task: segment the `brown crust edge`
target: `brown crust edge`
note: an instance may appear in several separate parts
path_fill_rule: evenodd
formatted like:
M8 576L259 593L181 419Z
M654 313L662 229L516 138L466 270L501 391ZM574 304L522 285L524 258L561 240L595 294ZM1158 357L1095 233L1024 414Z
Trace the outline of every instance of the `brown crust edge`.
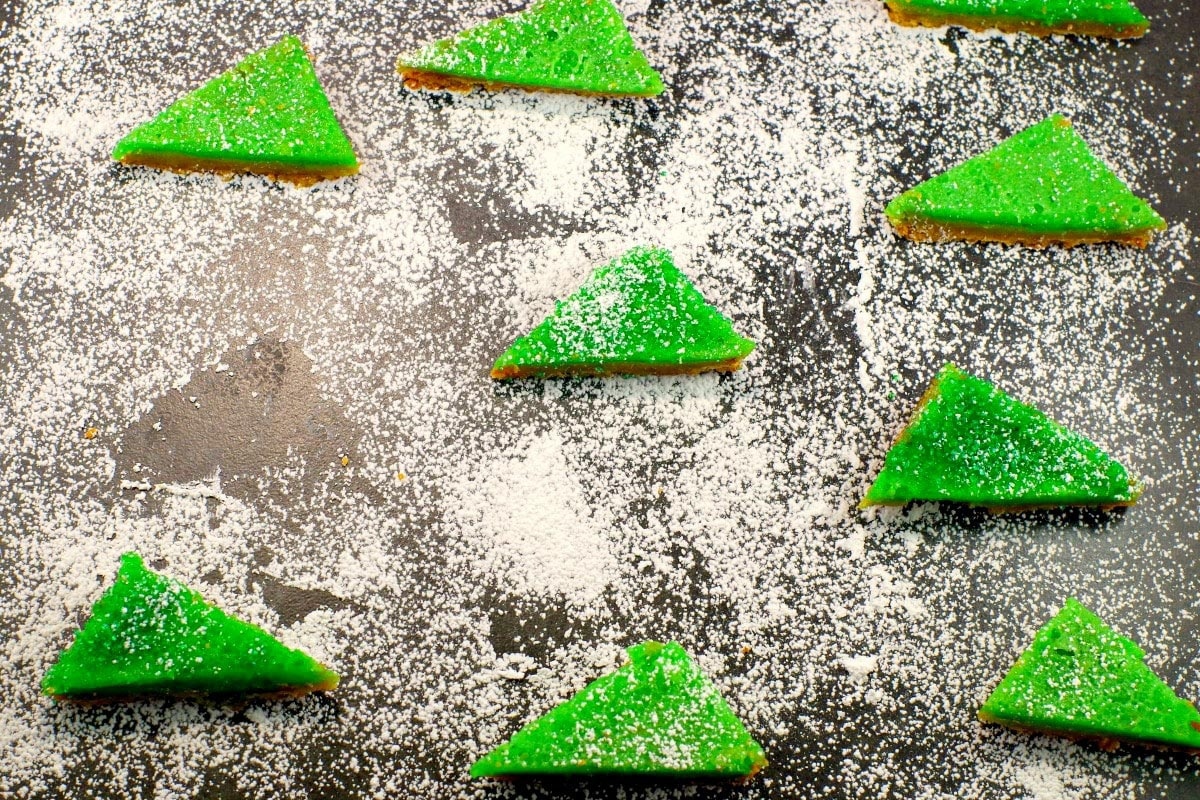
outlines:
M904 440L909 429L918 419L926 406L940 391L940 377L941 369L931 382L916 404L907 421L895 437L889 449ZM856 505L860 511L871 507L882 506L902 506L911 501L885 503L881 502L871 502L865 497ZM875 481L867 489L868 494Z
M920 500L916 499L903 501L869 502L864 499L857 507L861 510L874 507L902 507L912 503L922 502L939 503L954 503L974 508L983 508L993 515L1011 514L1042 510L1051 510L1071 508L1092 509L1108 512L1118 508L1124 508L1131 507L1136 504L1138 497L1126 501L1106 503L1062 503L1032 504L1015 506L990 506L982 504L947 500Z
M611 93L549 87L530 86L511 83L470 79L417 69L398 64L397 69L401 76L405 87L410 90L445 91L463 94L467 94L476 88L482 88L488 91L521 90L530 93L542 92L608 98L639 97L647 98L657 96L657 93Z
M1036 36L1046 36L1060 34L1069 34L1120 39L1133 39L1142 37L1148 30L1150 24L1128 27L1117 27L1094 23L1068 23L1058 26L1041 24L1033 21L998 18L946 12L920 11L899 7L890 1L886 3L889 16L894 23L907 27L940 27L948 25L960 26L979 32L993 29L1008 33L1026 33Z
M517 378L599 377L607 377L621 375L695 375L710 371L721 372L733 372L741 368L744 358L738 358L717 362L707 362L700 364L677 365L673 364L652 364L616 363L598 367L544 368L522 367L514 365L497 368L490 370L490 377L496 380L505 380Z
M227 180L238 174L254 174L263 176L271 180L289 183L300 188L310 187L322 181L351 176L359 173L359 166L301 170L293 166L267 162L256 164L233 160L193 158L170 158L138 154L128 154L118 161L127 166L143 166L183 174L200 172L217 173Z
M1165 226L1144 229L1123 234L1083 233L1073 235L1053 234L1032 234L1010 229L968 225L949 225L922 219L888 219L899 235L916 242L941 242L953 240L961 240L969 242L995 242L1011 245L1022 245L1039 249L1056 245L1068 248L1083 244L1114 242L1145 249L1157 230L1162 230Z
M1132 747L1185 754L1195 757L1200 756L1200 749L1183 747L1167 743L1155 742L1132 738L1099 736L1093 734L1073 733L1012 722L994 717L982 711L977 712L977 717L981 723L999 725L1024 734L1032 734L1048 736L1076 742L1087 742L1095 744L1103 751L1113 752L1119 749L1122 744ZM1197 723L1192 723L1195 728Z
M274 691L224 695L199 692L159 693L140 693L95 697L79 697L50 694L49 696L57 703L65 705L90 708L143 700L191 700L236 705L245 705L252 701L267 700L287 700L298 699L315 692L327 692L335 690L340 683L340 677L335 674L330 678L319 683L304 686L288 687Z
M519 783L537 779L592 778L616 777L621 778L644 778L654 780L666 779L671 780L673 776L648 774L613 772L614 773L595 772L582 774L552 773L527 773L481 776L488 780L506 783ZM690 785L717 784L739 786L749 784L770 763L764 759L761 763L757 763L750 772L744 775L718 775L675 778L679 784Z

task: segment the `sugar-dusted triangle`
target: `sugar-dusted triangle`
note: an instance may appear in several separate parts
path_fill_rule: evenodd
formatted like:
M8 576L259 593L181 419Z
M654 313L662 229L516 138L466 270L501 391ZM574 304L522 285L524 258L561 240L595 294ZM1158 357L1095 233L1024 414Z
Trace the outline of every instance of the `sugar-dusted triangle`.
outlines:
M1069 34L1117 38L1137 38L1145 34L1150 24L1130 0L1078 0L1051 2L1044 0L885 0L891 19L901 25L939 27L945 25L957 25L977 30L996 29L1007 32L1024 32L1036 35Z
M42 691L58 699L87 702L114 701L150 696L294 696L337 688L339 676L301 651L288 648L260 628L227 615L180 582L148 570L136 552L123 554L116 580L95 604L90 617L43 679Z
M519 730L512 738L477 761L470 770L471 777L498 777L611 774L700 779L748 778L766 765L765 755L717 690L678 643L646 642L628 649L629 664L588 684L574 697Z
M514 88L608 96L654 96L664 91L661 78L632 40L622 16L610 0L536 0L527 10L510 16L501 17L463 31L452 38L436 41L400 58L397 66L408 88L446 89L464 91L479 85L489 89Z
M1156 231L1166 228L1165 222L1145 201L1139 198L1101 161L1094 156L1066 118L1055 114L999 143L994 148L916 186L888 203L884 213L900 235L920 242L955 239L1004 242L1038 247L1111 241L1144 247Z
M566 300L557 302L554 312L528 334L518 338L495 362L490 375L497 379L534 376L637 374L693 374L706 371L734 371L756 345L735 332L729 319L708 303L673 262L669 250L639 247L596 269L588 281Z
M226 72L173 103L153 119L135 128L116 145L112 158L128 165L139 165L183 172L254 173L304 186L323 180L357 174L359 166L353 147L338 122L300 39L289 35L276 44L251 55Z
M1045 624L977 713L981 720L1023 730L1097 741L1108 750L1123 742L1184 749L1200 754L1200 716L1192 703L1182 699L1143 663L1145 654L1137 644L1111 630L1100 618L1071 597L1057 615Z
M900 505L913 500L962 502L1002 510L1069 505L1121 506L1134 504L1143 489L1118 462L1087 439L1065 428L1034 407L1019 402L992 384L946 364L921 399L911 419L885 456L884 466L859 506Z

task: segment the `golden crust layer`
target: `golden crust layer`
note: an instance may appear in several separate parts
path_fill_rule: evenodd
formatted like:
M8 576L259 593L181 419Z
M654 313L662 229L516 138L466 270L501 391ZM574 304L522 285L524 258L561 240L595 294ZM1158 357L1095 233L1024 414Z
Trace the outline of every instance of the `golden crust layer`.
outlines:
M964 505L983 508L991 514L996 515L1020 513L1043 510L1055 510L1067 508L1090 508L1105 512L1109 512L1118 508L1126 508L1135 505L1138 497L1127 501L1103 503L1086 503L1080 502L1064 503L1031 504L1007 506L993 506L971 503L964 503ZM914 500L882 502L878 501L869 502L865 499L858 504L859 510L874 507L902 507L913 502L956 502L954 501L920 501Z
M640 95L621 93L610 93L571 89L522 85L513 83L477 80L410 68L398 64L398 70L407 89L414 90L447 91L466 94L477 88L483 88L489 91L498 91L516 89L532 93L541 92L612 98L644 96L651 98L652 94Z
M1043 735L1065 739L1075 742L1090 742L1095 744L1102 750L1109 752L1116 751L1122 744L1168 752L1180 752L1193 756L1200 756L1200 749L1180 747L1130 738L1100 736L1080 733L1069 733L1061 731L1016 723L996 718L982 711L976 715L981 722L1000 725L1021 733ZM1200 726L1193 722L1193 727L1200 731Z
M308 187L325 180L332 180L357 174L359 170L358 166L348 167L317 167L300 169L295 166L269 162L249 162L221 159L185 158L173 158L156 155L131 154L120 159L120 163L129 166L144 166L184 174L199 172L217 173L228 180L237 174L257 174L272 180L290 183L298 187Z
M600 377L619 375L693 375L711 371L722 372L732 372L740 369L743 359L739 358L722 361L683 365L669 364L619 363L591 366L578 366L567 368L542 368L511 365L492 370L489 375L496 380L533 377L546 378L579 376Z
M1036 234L1009 228L965 225L951 225L923 219L894 219L890 222L900 236L919 242L939 242L951 240L964 240L970 242L996 242L1006 244L1018 244L1038 249L1056 245L1068 248L1078 245L1113 242L1144 248L1148 245L1156 229L1150 228L1119 234L1079 232L1047 234Z
M201 692L183 692L166 695L149 693L95 697L77 697L58 695L50 695L55 702L76 706L95 707L146 699L184 699L202 701L220 701L224 703L232 701L234 706L260 700L283 700L298 699L314 692L326 692L335 690L340 682L340 678L335 676L328 680L307 686L289 687L270 692L259 692L231 695L213 695Z
M1147 32L1149 25L1122 27L1086 22L1068 23L1061 25L1047 25L1029 20L1007 19L946 12L936 12L901 8L889 2L887 8L891 20L900 25L910 27L940 27L950 25L960 26L977 31L993 29L1011 33L1022 32L1037 36L1047 36L1057 34L1070 34L1121 39L1140 38Z

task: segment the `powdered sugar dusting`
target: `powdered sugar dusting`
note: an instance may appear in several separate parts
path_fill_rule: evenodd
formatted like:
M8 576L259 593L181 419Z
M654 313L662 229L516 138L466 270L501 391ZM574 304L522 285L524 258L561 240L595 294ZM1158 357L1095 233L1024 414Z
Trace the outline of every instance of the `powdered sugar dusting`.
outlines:
M225 4L33 0L0 15L0 146L0 481L5 549L0 556L0 796L107 796L137 787L157 797L486 797L498 791L465 778L472 760L588 681L619 666L625 646L650 638L682 642L764 747L771 764L743 793L766 797L1129 798L1195 791L1194 764L1158 753L1111 753L979 725L973 716L989 689L1069 593L1144 646L1150 663L1183 697L1200 698L1192 598L1200 521L1194 498L1198 325L1194 166L1197 156L1194 8L1143 3L1152 31L1139 45L895 28L880 3L623 3L633 35L670 88L656 101L611 101L512 92L451 97L404 92L393 70L398 53L516 6L485 1L245 5L233 16ZM38 681L129 551L340 671L344 683L331 697L237 709L151 702L98 711L57 708L38 695ZM1096 441L1149 481L1143 500L1127 513L999 516L931 506L863 513L854 508L915 401L944 360L988 379ZM1057 110L1172 226L1145 251L1109 246L1038 251L982 245L917 246L894 238L881 209L896 194ZM306 189L114 168L106 154L123 133L183 92L291 31L301 36L363 165L360 177ZM760 347L735 375L492 384L487 366L599 265L641 244L668 247L702 294ZM707 788L623 787L645 796L687 796ZM259 365L246 354L283 352Z
M618 577L618 562L605 535L611 524L604 507L591 511L574 471L564 458L562 437L549 434L518 444L516 453L479 466L473 464L462 480L450 486L447 499L452 510L448 528L455 531L467 547L484 550L478 567L481 580L492 574L501 582L501 589L523 596L556 595L582 605L592 602Z

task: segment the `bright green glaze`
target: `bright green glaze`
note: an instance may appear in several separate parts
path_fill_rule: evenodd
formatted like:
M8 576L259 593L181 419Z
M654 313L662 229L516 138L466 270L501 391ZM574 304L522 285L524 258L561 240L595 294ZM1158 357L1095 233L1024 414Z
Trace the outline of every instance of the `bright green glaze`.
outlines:
M471 777L539 775L626 774L687 778L731 778L752 775L767 763L763 752L714 687L679 644L648 642L628 649L629 664L589 684L574 697L521 729L508 741L477 761L471 768Z
M1050 235L1094 234L1117 235L1165 228L1165 221L1143 200L1137 197L1094 155L1065 118L1056 114L998 144L995 148L921 184L897 197L884 210L892 223L923 219L942 224L1018 230L1026 233Z
M132 130L116 147L112 157L118 161L129 156L146 155L243 162L250 168L257 164L300 169L356 168L358 162L352 146L336 119L302 43L293 35L268 48L249 56L232 69L170 105L154 119Z
M946 364L935 379L913 418L886 455L884 465L861 505L898 504L913 500L943 500L997 507L1056 505L1100 505L1134 502L1142 487L1131 480L1125 468L1087 439L1064 428L1037 409L1013 399L995 386Z
M632 40L620 13L609 0L538 0L524 12L496 19L457 34L454 38L437 41L399 59L399 70L419 70L473 81L509 84L517 86L609 95L654 96L664 91L662 81Z
M904 9L922 13L963 15L985 20L1032 22L1050 28L1059 28L1074 23L1091 23L1122 30L1140 29L1148 26L1148 21L1134 5L1126 0L888 0L891 5Z
M177 581L149 571L136 553L125 553L114 585L96 602L89 619L41 682L45 694L80 700L156 695L212 695L265 693L312 688L332 688L339 680L335 674L301 651L289 649L257 626L232 618Z
M555 311L532 331L516 340L496 361L492 372L513 366L553 374L589 374L626 371L653 371L653 367L702 366L746 357L755 347L753 342L735 333L730 321L706 301L674 263L667 249L635 248L596 270L586 283L564 301L557 301Z
M1200 715L1191 703L1181 699L1143 663L1144 653L1134 642L1115 633L1094 614L1074 599L1068 599L1063 609L1035 635L1034 640L988 698L979 712L982 720L1070 735L1138 740L1147 743L1200 749Z

